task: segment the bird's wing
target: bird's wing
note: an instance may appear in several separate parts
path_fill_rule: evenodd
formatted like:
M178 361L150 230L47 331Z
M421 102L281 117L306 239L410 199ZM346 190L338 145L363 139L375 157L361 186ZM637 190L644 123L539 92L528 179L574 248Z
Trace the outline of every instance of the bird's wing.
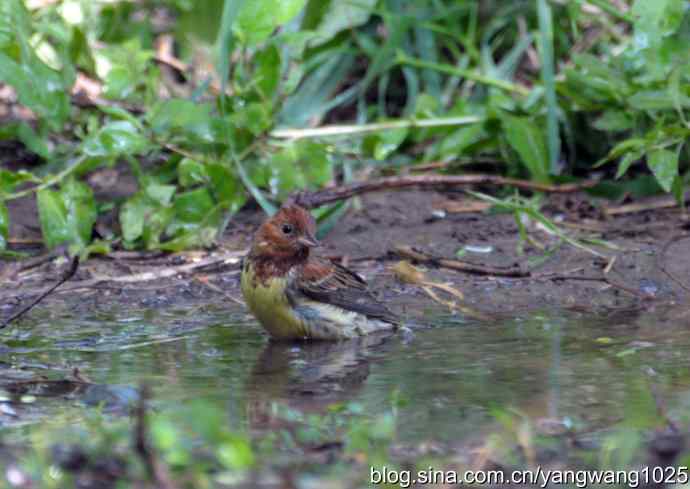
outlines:
M343 309L360 313L368 317L396 324L400 322L399 318L381 303L370 293L364 280L353 272L342 266L329 261L313 259L301 267L292 280L289 287L310 299L339 307Z

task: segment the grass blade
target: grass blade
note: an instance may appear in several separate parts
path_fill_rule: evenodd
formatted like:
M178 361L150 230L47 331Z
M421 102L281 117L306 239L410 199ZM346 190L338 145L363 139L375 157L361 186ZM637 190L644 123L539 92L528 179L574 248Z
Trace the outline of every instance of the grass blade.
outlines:
M554 59L553 42L554 38L552 12L547 0L537 0L538 4L538 17L540 34L541 60L541 70L542 80L545 92L545 99L547 111L547 143L551 173L556 174L560 173L558 163L560 152L560 142L558 122L558 109L555 89L554 70Z

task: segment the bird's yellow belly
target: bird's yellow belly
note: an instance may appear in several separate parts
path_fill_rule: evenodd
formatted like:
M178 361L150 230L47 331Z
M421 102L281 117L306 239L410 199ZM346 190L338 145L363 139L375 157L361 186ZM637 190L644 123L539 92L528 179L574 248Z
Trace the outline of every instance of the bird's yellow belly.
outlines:
M271 278L264 284L254 280L254 275L251 265L242 272L241 285L242 293L249 308L262 325L273 337L286 339L291 338L304 338L308 336L306 326L300 317L295 314L289 302L285 293L287 282L285 278Z

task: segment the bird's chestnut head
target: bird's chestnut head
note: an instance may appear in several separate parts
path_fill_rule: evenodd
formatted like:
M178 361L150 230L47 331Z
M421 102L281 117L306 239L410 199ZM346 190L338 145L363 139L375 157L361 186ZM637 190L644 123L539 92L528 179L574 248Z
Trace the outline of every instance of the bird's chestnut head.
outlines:
M309 249L320 245L315 236L316 228L315 221L311 214L303 208L294 204L282 206L279 211L260 226L255 235L252 247L252 254L282 257L298 256L302 255L306 257Z

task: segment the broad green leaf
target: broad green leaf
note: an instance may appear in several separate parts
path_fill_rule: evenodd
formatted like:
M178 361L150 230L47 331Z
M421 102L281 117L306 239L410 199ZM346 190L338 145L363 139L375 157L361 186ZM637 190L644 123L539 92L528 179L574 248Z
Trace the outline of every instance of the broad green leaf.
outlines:
M120 209L119 218L125 245L131 247L137 240L141 239L146 249L158 249L160 242L161 236L174 217L174 209L169 204L176 187L156 184L149 184L145 190L139 192L127 200Z
M64 243L68 243L83 248L90 242L92 229L96 219L96 209L92 189L87 185L70 178L58 191L43 189L37 192L37 204L42 232L46 246L51 248Z
M125 241L132 242L141 237L143 233L145 221L145 214L148 208L143 195L139 193L129 199L122 206L119 213L119 219L123 237Z
M139 81L138 74L124 66L115 66L105 75L103 93L108 99L121 100L128 98L137 90Z
M636 0L631 11L635 17L633 41L629 54L643 69L643 74L636 80L645 84L653 82L665 82L669 74L677 63L685 63L687 59L688 34L687 21L687 0ZM680 27L685 24L685 33Z
M26 182L36 182L41 181L31 173L24 170L15 171L15 172L3 169L0 169L0 195L4 194L8 194L14 191L15 187L20 184Z
M32 37L35 26L24 2L20 0L3 0L0 4L0 52L0 81L13 86L17 92L19 102L32 110L41 126L45 125L54 130L60 130L70 115L70 100L69 91L74 79L74 71L68 67L60 71L54 70L41 60L36 53ZM50 49L53 45L46 44Z
M145 215L145 224L142 236L146 249L159 249L161 237L164 232L174 217L174 209L170 206L163 207L157 206L149 209Z
M121 156L132 156L144 153L151 148L149 141L141 132L140 128L128 120L117 120L109 123L100 128L97 132L86 139L83 145L83 151L85 155L93 157L102 157L115 158Z
M613 132L629 130L633 127L633 121L631 116L628 112L612 109L604 112L599 118L594 121L594 127L602 131L608 131Z
M455 158L463 154L466 148L478 142L481 138L485 136L485 131L481 124L475 124L468 126L459 128L455 130L441 140L438 152L440 157L445 158Z
M524 117L520 117L508 115L503 115L501 118L507 139L512 148L517 152L521 160L534 179L544 182L549 181L549 160L544 136L540 128L532 121Z
M175 252L187 249L194 248L206 247L210 246L214 243L218 233L218 226L195 226L194 229L188 231L170 240L165 241L158 246L158 249Z
M145 187L145 192L146 196L159 205L166 206L170 204L172 200L173 195L175 194L176 188L174 185L164 185L155 183L151 183Z
M687 108L690 107L690 98L678 92L675 98L669 90L649 90L637 92L626 100L632 108L640 110L668 110L677 107Z
M376 140L374 148L374 158L380 161L384 160L391 154L398 149L408 136L408 129L395 129L393 130L383 131L376 135Z
M635 31L634 41L637 48L640 49L651 47L665 37L676 32L683 19L684 10L686 6L685 0L636 0L631 11L636 18L634 27Z
M174 206L176 218L190 223L199 224L215 206L214 200L211 194L207 188L203 187L176 195L174 201Z
M642 157L643 153L642 151L632 151L625 154L621 159L619 163L615 177L617 179L623 176L627 172L631 165L637 161Z
M189 100L181 99L171 99L156 104L151 110L147 118L153 131L162 138L169 139L176 137L181 137L183 141L188 142L190 138L203 142L211 143L215 140L212 126L211 105L206 103L199 104Z
M302 28L315 31L316 35L310 44L317 45L325 43L330 40L341 31L359 26L367 22L376 6L378 0L309 0Z
M25 122L14 122L0 125L0 140L19 140L31 151L45 159L50 158L52 147L43 136L36 131L33 127Z
M606 157L595 163L594 168L598 167L611 160L621 156L628 152L639 151L643 150L647 144L647 140L640 138L630 138L619 143L610 150Z
M257 86L265 100L272 100L275 96L280 81L281 71L281 60L280 53L275 45L269 44L255 56L254 61L255 65L254 76Z
M4 250L7 248L7 244L9 237L9 213L4 201L0 201L0 250Z
M247 129L253 136L258 136L264 132L272 125L271 108L268 103L252 102L245 107L233 113L230 117L231 121L239 128Z
M678 152L665 149L657 149L649 152L647 159L647 164L660 186L667 192L671 190L674 180L678 175Z
M205 166L211 181L211 189L217 202L226 209L232 212L236 212L246 201L247 197L241 182L226 166L220 163L209 163Z
M27 55L27 59L23 59L17 62L0 51L0 81L9 84L17 90L19 102L31 109L36 115L52 129L59 130L67 119L70 111L69 88L66 87L60 74L54 71L42 62L34 55Z
M205 166L201 163L190 158L183 158L178 165L178 181L182 187L189 187L197 184L201 184L207 182L208 176Z
M285 198L293 191L320 187L332 179L332 165L323 145L309 141L298 141L291 144L275 155L269 165L272 176L269 183L273 194L277 196L280 201Z
M244 2L237 18L235 25L235 29L239 39L248 44L257 44L267 39L277 27L288 22L292 19L301 11L307 0L253 0Z

